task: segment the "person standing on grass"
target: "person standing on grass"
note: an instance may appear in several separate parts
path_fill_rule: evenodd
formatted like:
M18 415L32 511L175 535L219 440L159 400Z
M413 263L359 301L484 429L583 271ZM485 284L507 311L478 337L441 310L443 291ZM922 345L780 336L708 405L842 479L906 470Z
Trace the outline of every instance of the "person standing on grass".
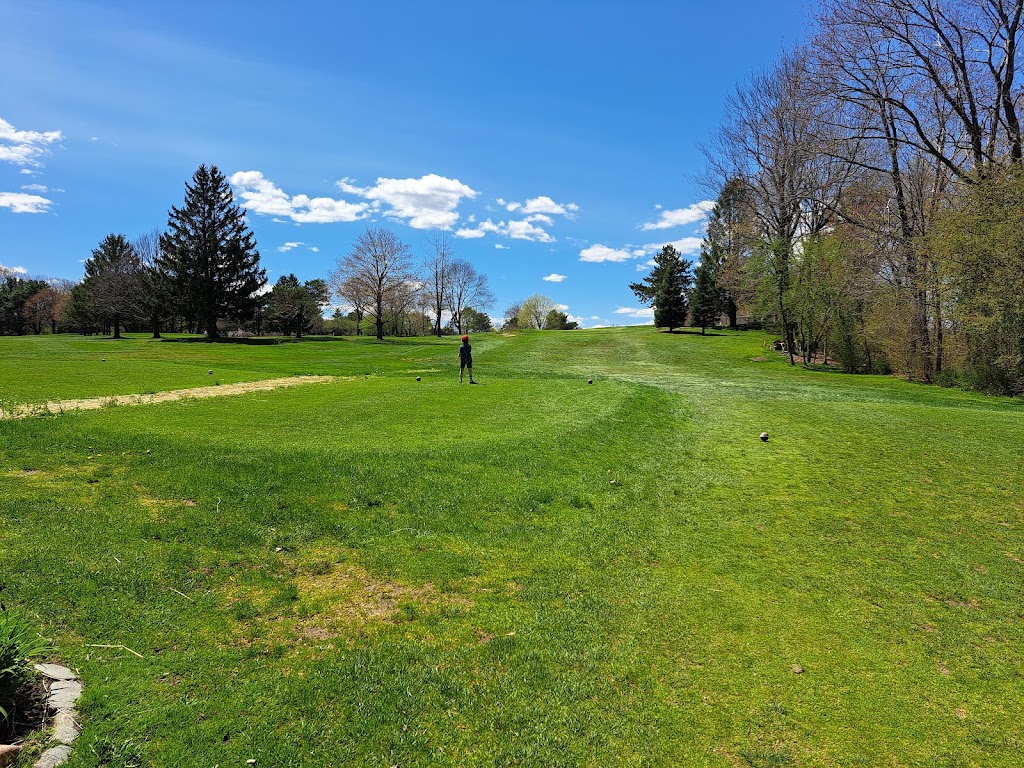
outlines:
M463 371L468 368L469 374L469 379L471 384L476 384L473 375L473 368L471 348L468 334L461 337L462 343L459 349L460 367L460 372L459 379L461 384L463 380Z

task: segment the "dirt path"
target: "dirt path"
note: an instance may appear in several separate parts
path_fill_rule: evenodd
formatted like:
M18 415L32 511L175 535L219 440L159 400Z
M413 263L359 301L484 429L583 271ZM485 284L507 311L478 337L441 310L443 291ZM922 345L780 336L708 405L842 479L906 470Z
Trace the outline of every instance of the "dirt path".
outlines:
M188 398L206 398L242 394L295 386L336 381L339 377L308 375L219 385L144 394L121 395L80 399L51 401L46 403L21 405L9 410L0 409L0 419L18 419L46 413L59 414L67 411L100 409L104 407L160 403Z

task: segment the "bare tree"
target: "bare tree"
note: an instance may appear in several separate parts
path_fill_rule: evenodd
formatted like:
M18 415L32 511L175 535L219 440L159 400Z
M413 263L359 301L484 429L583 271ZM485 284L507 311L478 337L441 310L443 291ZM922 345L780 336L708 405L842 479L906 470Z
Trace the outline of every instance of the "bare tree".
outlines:
M139 318L148 322L154 338L161 338L161 326L173 317L173 302L171 294L172 288L170 278L160 265L160 244L162 233L158 228L135 238L131 243L140 263L139 290L135 297L134 314Z
M739 184L745 193L738 200L747 208L743 217L752 221L751 244L764 282L772 287L773 302L792 362L794 363L795 333L788 302L794 253L801 241L824 230L832 220L844 190L852 178L852 164L836 153L821 152L822 145L830 141L832 132L819 116L826 107L817 101L808 86L808 54L804 49L782 55L774 67L740 87L727 103L727 115L719 131L715 145L706 152L721 189L728 183Z
M1019 95L1014 86L1024 4L1022 0L827 0L821 15L820 45L833 70L837 97L879 113L869 128L871 136L912 148L918 154L934 157L952 177L970 182L978 171L1000 163L1004 157L1019 162L1022 156L1021 126L1017 110Z
M543 329L549 313L557 308L553 300L546 296L538 294L534 294L522 302L518 315L518 326L522 328Z
M385 326L398 306L406 306L405 302L399 300L399 295L408 290L407 286L413 282L412 267L412 257L408 246L391 231L385 228L369 227L360 234L349 253L338 260L337 267L330 279L336 293L345 292L342 296L355 304L354 298L359 300L366 311L375 318L376 338L383 339Z
M462 334L462 315L464 310L469 307L479 310L485 309L494 303L495 297L489 288L486 276L480 273L467 261L457 259L452 261L449 269L451 290L448 302L448 307L452 315L452 322L455 326L458 333Z
M430 243L432 250L423 263L424 276L422 293L427 299L428 308L434 316L433 331L439 338L442 334L442 316L449 303L452 288L451 283L451 272L454 256L454 248L449 234L441 230L433 236Z
M820 96L836 107L830 113L847 138L837 149L850 157L852 145L859 147L858 163L865 186L886 190L875 209L846 207L843 218L863 228L883 256L879 278L910 306L905 355L911 375L928 381L943 367L943 287L935 263L921 245L932 220L956 182L972 184L1005 161L1021 162L1021 134L1014 88L1023 4L1022 0L957 0L941 3L934 0L827 0L821 13L819 31L812 49L818 52L817 74Z
M21 311L23 317L31 324L34 334L40 334L45 325L49 325L52 334L56 334L59 323L70 299L70 290L51 284L33 294L26 299Z

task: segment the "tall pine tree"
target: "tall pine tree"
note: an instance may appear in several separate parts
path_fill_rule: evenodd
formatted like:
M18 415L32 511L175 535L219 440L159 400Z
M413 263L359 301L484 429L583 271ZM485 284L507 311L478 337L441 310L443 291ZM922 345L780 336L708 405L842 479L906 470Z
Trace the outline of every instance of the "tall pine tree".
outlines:
M167 231L161 237L158 265L168 276L174 288L174 295L183 314L197 321L199 329L212 339L218 337L217 320L228 316L243 317L252 313L256 304L256 292L266 284L265 272L259 265L259 256L253 235L244 222L245 211L235 204L230 186L218 168L201 165L194 175L191 184L186 184L185 202L182 208L171 207Z
M703 336L707 326L714 323L721 312L722 300L722 293L716 281L714 267L709 263L710 257L705 250L702 254L701 264L696 268L693 288L689 295L690 305L691 324L695 327L699 326Z
M671 333L676 327L682 327L685 323L688 309L687 295L691 282L690 269L692 264L683 258L670 243L665 246L659 254L654 257L655 266L650 274L640 283L630 283L630 288L642 303L654 306L654 322L656 327L667 327Z

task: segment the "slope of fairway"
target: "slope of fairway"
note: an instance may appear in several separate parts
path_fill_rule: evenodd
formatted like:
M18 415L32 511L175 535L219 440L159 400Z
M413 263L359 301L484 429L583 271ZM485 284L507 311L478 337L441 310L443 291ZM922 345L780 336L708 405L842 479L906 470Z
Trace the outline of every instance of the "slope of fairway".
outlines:
M5 604L33 615L85 682L84 731L69 765L367 765L1015 766L1020 762L1024 689L1023 431L1020 403L898 381L792 369L754 334L672 335L636 328L474 338L479 386L459 385L452 339L391 343L355 340L261 347L127 342L122 365L211 366L262 377L318 372L352 378L315 386L0 423L0 573ZM2 380L8 397L27 402L38 381ZM26 344L47 366L45 338Z

